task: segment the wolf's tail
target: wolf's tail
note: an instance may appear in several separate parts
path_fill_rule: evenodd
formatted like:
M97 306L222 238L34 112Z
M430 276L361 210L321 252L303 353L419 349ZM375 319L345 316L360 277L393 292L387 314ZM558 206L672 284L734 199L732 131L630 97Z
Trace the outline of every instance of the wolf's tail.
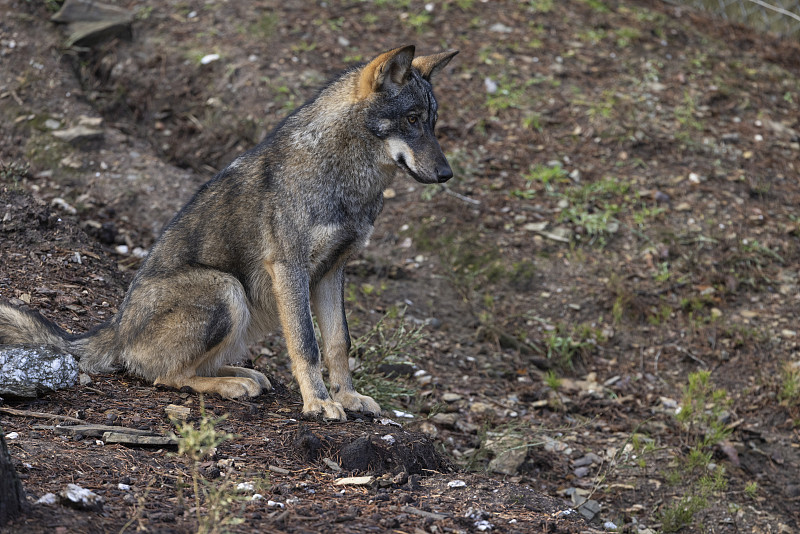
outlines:
M37 312L18 308L0 303L0 344L47 344L69 353L76 357L82 370L91 373L106 373L115 371L120 367L114 346L114 330L110 323L105 323L85 334L77 335L69 333Z

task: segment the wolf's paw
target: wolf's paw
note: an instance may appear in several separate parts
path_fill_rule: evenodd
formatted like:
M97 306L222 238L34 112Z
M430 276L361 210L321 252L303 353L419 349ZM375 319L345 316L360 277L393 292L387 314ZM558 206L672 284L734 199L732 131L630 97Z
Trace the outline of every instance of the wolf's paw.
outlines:
M313 399L304 403L303 411L303 415L307 417L315 417L320 416L326 419L344 421L347 419L344 409L341 403L329 399L325 400L319 399Z
M248 378L256 382L262 389L271 390L272 388L271 384L266 376L262 373L256 370L241 367L229 366L225 366L220 368L217 374L222 377L239 377Z
M340 403L346 409L355 412L359 412L376 416L380 415L381 409L377 402L369 396L363 395L355 391L343 391L334 395L334 400Z
M257 397L261 392L262 388L257 381L251 378L239 376L232 376L230 377L218 377L214 390L222 396L226 398Z
M153 383L157 385L160 384L180 389L184 387L188 387L199 393L216 393L223 397L228 398L255 397L261 393L261 386L257 381L247 377L237 376L220 376L210 377L200 376L182 377L159 377Z

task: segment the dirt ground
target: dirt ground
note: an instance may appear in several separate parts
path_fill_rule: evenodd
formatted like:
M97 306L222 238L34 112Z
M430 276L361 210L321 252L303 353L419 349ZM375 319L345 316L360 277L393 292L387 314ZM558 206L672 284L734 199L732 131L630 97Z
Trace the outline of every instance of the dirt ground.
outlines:
M65 50L65 30L49 21L60 2L0 1L0 298L36 309L72 331L83 331L112 316L136 267L162 227L198 187L240 152L252 146L336 71L408 42L425 54L453 48L461 51L435 84L439 110L438 136L456 174L446 186L422 186L398 174L367 251L348 266L347 304L362 390L380 396L384 418L333 423L305 420L279 335L251 348L252 364L267 373L276 390L244 403L152 386L125 375L92 376L90 383L29 400L4 399L0 422L31 506L2 532L190 532L209 525L236 532L638 532L788 533L800 530L800 360L797 323L800 247L800 45L707 18L669 3L640 1L396 1L257 2L207 1L120 2L135 14L131 35ZM169 434L176 430L164 409L171 405L187 408L189 423L202 422L201 403L218 430L232 435L198 463L171 448L106 443L98 436L69 431L70 419ZM103 497L103 506L85 510L35 502L71 483ZM60 134L80 124L97 131L71 142ZM366 485L334 485L342 477L374 475ZM197 509L193 473L206 497Z

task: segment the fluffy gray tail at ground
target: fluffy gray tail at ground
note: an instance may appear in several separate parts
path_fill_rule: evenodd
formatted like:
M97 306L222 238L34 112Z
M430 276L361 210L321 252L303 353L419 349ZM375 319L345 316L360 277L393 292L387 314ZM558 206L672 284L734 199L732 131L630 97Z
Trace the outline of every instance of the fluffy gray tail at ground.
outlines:
M86 372L95 373L103 373L112 372L120 367L110 346L113 341L113 327L106 323L83 335L71 334L37 312L0 304L0 344L47 344L72 354L79 360L81 369Z

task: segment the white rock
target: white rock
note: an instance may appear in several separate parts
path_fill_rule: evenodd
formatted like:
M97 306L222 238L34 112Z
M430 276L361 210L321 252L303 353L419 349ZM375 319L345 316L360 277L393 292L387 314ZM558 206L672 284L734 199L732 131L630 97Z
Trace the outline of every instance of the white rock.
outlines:
M348 477L339 479L335 481L335 485L339 486L344 485L367 485L371 484L375 477L372 476L364 476L362 477Z
M202 65L206 65L211 63L220 59L220 55L215 53L213 54L208 54L201 58L200 62Z
M528 223L523 226L523 230L533 232L539 232L544 231L547 227L549 223L545 221L544 222Z
M55 504L56 502L56 495L52 493L48 493L40 497L36 502L36 504Z
M35 398L38 394L74 386L78 381L79 372L77 363L72 355L58 351L46 346L35 347L15 345L0 345L0 396L4 396L24 398Z
M251 482L242 482L244 483L240 483L236 486L236 490L242 492L253 492L255 488L254 489L254 484Z
M453 488L457 488L466 487L466 482L462 480L458 479L448 482L448 487Z
M68 203L62 198L56 196L51 202L51 206L56 207L69 214L73 215L77 214L77 209Z
M449 392L447 392L442 395L442 400L447 403L451 403L456 402L462 399L462 397L460 394Z
M475 528L479 531L485 531L492 530L494 526L494 525L487 520L479 520L474 523Z
M87 489L81 487L75 484L68 484L66 488L60 492L59 496L62 504L85 510L102 509L104 501L102 497Z
M489 27L489 31L495 32L498 33L510 33L514 30L512 28L501 23L495 23Z

